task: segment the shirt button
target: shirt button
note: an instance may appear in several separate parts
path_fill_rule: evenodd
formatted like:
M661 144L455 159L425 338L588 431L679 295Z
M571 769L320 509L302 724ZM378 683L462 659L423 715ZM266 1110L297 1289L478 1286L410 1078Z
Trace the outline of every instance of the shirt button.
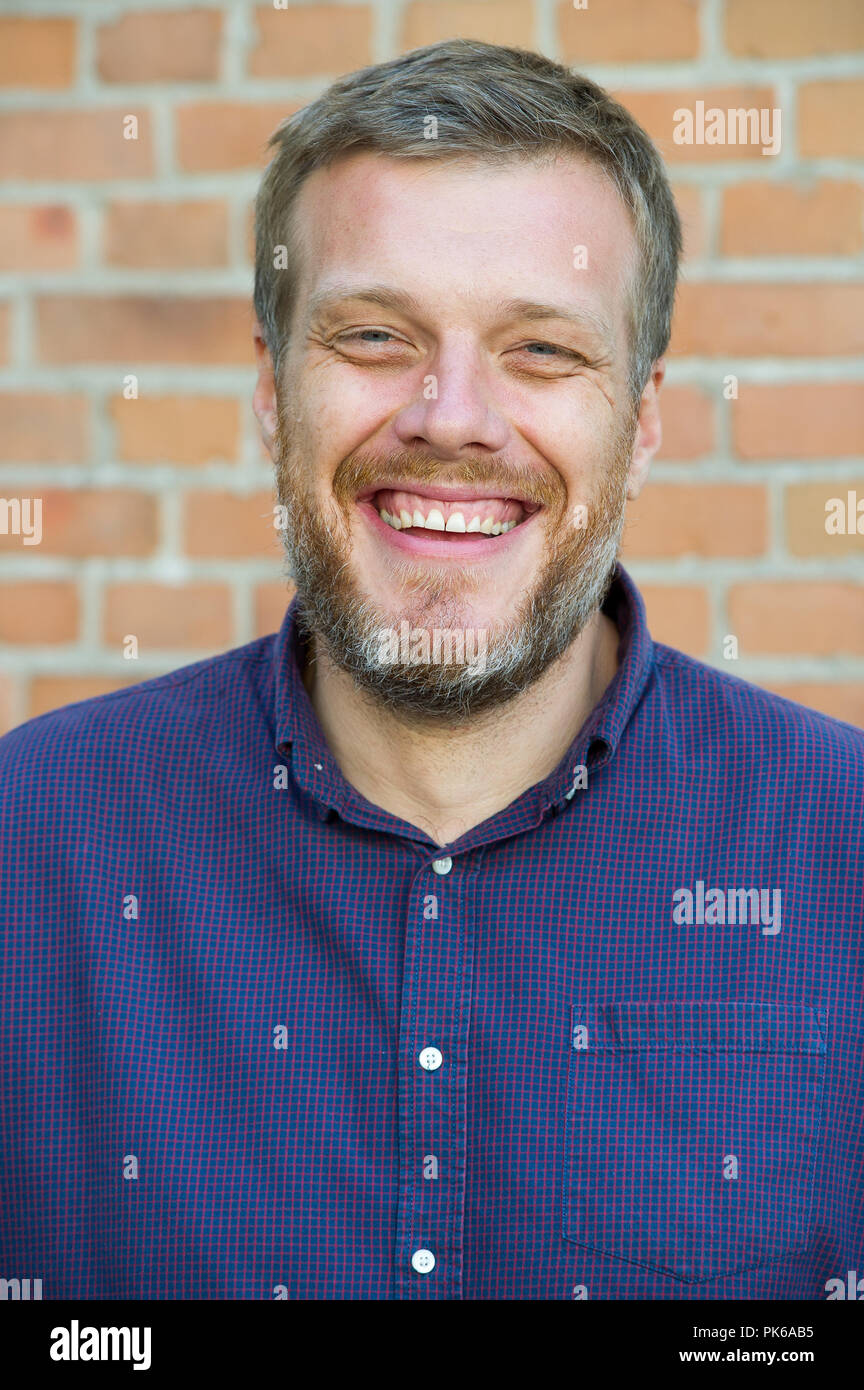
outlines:
M426 1274L432 1271L436 1263L434 1255L430 1250L424 1248L416 1251L412 1254L411 1261L413 1269L417 1272L422 1274Z
M442 1053L437 1048L431 1047L427 1047L422 1050L419 1055L419 1060L421 1067L428 1071L433 1071L437 1069L441 1066L443 1059Z
M447 856L432 861L432 868L436 874L445 875L451 871L453 862L451 857Z

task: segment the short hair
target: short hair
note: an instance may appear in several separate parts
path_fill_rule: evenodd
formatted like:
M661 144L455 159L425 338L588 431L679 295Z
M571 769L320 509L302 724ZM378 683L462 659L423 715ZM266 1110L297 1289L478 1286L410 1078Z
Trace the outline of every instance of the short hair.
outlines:
M637 263L628 303L630 353L628 383L633 404L639 400L654 363L668 347L682 242L680 221L660 153L630 112L593 81L535 52L465 39L453 39L414 49L391 61L362 68L334 82L320 97L283 121L268 142L274 149L256 200L254 306L278 381L295 303L299 251L291 215L302 183L313 171L352 153L375 151L395 157L487 162L551 160L562 154L581 156L606 171L630 211L637 247ZM276 246L288 249L286 269L273 266ZM436 138L426 138L429 117L436 118Z

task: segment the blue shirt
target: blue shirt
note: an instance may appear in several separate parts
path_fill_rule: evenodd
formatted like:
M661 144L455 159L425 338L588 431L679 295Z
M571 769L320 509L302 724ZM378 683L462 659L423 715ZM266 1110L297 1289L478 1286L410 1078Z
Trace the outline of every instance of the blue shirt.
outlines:
M0 1125L0 1276L42 1281L43 1298L160 1299L826 1299L864 1265L862 914L861 836L864 733L651 642L639 593L620 567L604 608L620 629L619 670L558 767L446 848L353 790L334 761L303 685L293 602L279 633L151 681L40 716L0 740L0 926L3 936Z

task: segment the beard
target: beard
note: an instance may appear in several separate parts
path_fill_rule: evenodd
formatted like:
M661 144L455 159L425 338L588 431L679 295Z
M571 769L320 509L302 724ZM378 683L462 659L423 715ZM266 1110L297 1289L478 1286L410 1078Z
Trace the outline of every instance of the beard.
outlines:
M289 578L297 586L297 625L302 639L322 642L330 661L351 676L357 688L405 723L456 725L510 701L529 689L582 633L603 602L614 575L626 507L628 478L638 411L631 410L599 461L598 484L575 519L568 515L567 489L557 472L543 473L480 457L444 466L431 456L400 449L383 458L357 452L340 462L331 485L336 506L326 521L313 490L308 460L292 433L293 418L280 405L276 435L276 493L286 521L282 534ZM483 629L486 649L482 665L470 660L382 660L382 636L407 621L413 632L465 633L470 596L484 590L484 563L438 564L426 557L393 559L389 569L401 599L398 614L384 610L363 593L361 577L352 570L351 511L357 493L385 478L395 483L408 476L417 482L502 487L499 496L521 498L545 507L534 525L547 525L548 549L536 578L517 604L511 619Z

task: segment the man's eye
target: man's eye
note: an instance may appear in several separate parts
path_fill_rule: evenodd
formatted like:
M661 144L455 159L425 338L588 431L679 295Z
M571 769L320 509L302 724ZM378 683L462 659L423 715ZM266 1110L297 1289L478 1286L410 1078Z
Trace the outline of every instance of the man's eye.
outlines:
M336 341L352 341L363 339L367 341L371 340L364 335L378 335L377 341L381 341L382 338L390 338L396 341L393 334L386 330L372 329L366 329L362 330L357 330L340 335Z
M534 342L523 345L523 350L538 348L546 350L538 354L531 354L540 356L555 355L572 359L579 359L580 355L572 350L566 349L557 345L543 342Z

